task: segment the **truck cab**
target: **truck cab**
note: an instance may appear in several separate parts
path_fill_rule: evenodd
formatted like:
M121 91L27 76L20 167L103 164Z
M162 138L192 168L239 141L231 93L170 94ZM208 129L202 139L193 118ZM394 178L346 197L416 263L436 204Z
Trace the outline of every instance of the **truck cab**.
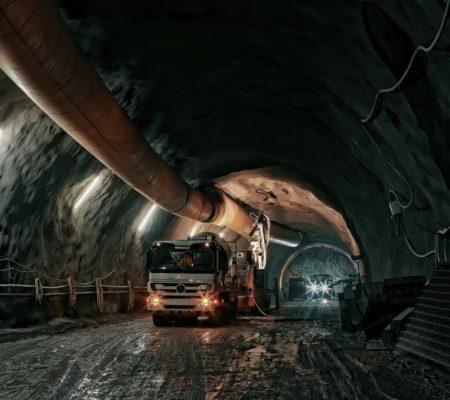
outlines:
M161 326L183 319L197 320L202 319L208 319L217 324L223 323L236 315L238 294L237 272L233 271L232 252L227 242L212 234L205 234L183 240L154 242L152 246L146 253L146 266L149 273L148 289L149 295L147 300L148 310L152 313L154 325Z

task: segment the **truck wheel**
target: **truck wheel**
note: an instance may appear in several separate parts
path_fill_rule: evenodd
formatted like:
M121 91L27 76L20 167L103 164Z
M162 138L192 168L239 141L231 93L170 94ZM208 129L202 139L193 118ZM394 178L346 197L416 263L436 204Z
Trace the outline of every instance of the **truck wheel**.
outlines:
M165 326L166 324L166 319L162 316L158 315L154 315L153 318L153 323L155 327Z
M212 321L215 326L221 326L227 324L228 320L228 312L223 308L219 308L212 318Z

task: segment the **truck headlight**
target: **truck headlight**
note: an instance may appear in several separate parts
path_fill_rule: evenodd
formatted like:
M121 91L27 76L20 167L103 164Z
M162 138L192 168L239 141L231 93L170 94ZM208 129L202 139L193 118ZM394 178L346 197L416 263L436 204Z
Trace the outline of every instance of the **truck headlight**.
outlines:
M208 307L211 303L210 299L206 297L203 297L202 300L202 306L204 307Z
M160 299L159 297L155 295L152 295L148 297L147 302L153 306L158 306L160 303Z
M208 297L204 296L201 301L201 305L206 308L215 305L217 305L219 302L216 296Z

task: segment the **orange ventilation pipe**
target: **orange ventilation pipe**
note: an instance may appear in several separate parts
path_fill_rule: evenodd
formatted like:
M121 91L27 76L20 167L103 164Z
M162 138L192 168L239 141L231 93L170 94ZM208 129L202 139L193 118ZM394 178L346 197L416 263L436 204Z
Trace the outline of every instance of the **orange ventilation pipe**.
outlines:
M0 0L0 68L55 122L89 152L136 190L170 212L196 221L228 227L243 236L248 237L254 225L254 221L242 207L222 192L219 200L213 200L198 190L190 186L169 167L150 146L110 93L93 67L80 49L67 29L58 11L50 0Z

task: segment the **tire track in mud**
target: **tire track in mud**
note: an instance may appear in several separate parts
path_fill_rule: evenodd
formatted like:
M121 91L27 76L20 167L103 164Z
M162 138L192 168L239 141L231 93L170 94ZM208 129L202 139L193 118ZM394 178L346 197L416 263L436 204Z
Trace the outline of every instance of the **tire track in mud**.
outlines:
M450 391L437 376L430 375L430 385L426 386L414 381L417 371L409 369L415 364L394 363L383 353L366 350L363 337L342 333L337 321L304 321L300 322L240 321L225 327L153 327L148 319L133 320L131 316L129 320L55 335L49 335L0 344L0 400L33 399L74 399L105 400L146 398L163 400L178 399L200 400L269 399L359 399L450 399Z
M164 354L163 359L159 360L164 367L162 383L157 394L157 399L190 399L195 400L204 398L206 389L207 377L203 355L199 341L199 328L189 328L192 334L186 335L186 329L175 327L177 328L158 328L158 334L161 341L168 339L165 343Z
M97 389L89 389L89 383L92 375L94 376L101 371L101 367L107 358L114 354L113 350L122 342L124 335L123 333L111 336L111 335L106 336L101 334L89 332L84 338L83 350L77 354L76 350L74 349L75 358L69 359L66 367L66 371L61 380L52 393L51 398L58 399L68 398L69 399L76 399L95 398L97 393Z

